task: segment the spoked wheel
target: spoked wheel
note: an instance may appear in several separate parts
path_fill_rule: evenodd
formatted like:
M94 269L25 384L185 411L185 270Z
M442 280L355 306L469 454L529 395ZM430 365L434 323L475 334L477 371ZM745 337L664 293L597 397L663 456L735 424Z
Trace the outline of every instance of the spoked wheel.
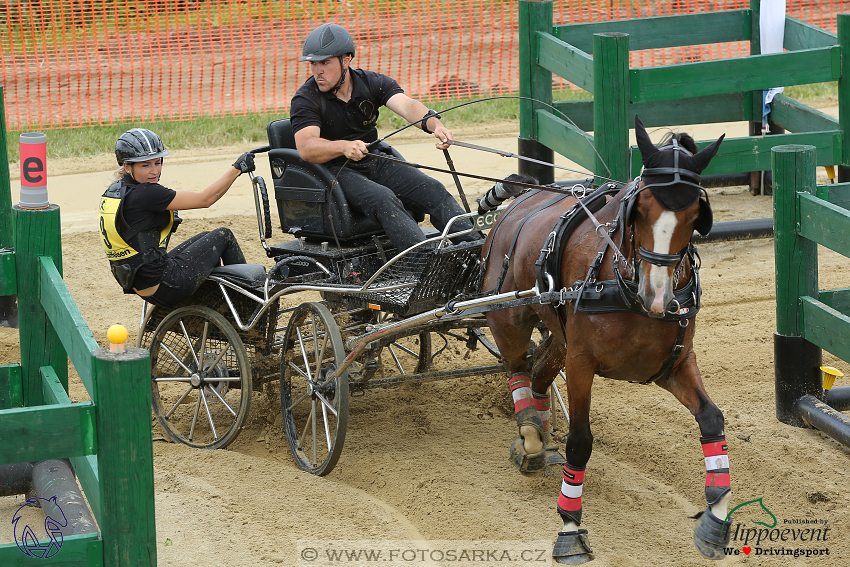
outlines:
M153 412L166 434L175 441L192 447L214 449L227 447L241 431L249 412L252 390L251 368L247 352L240 338L231 324L218 312L202 306L190 306L175 310L164 318L155 331L149 346L152 369L152 386Z
M285 430L291 451L299 468L319 476L324 476L334 468L342 451L347 427L349 400L348 372L333 379L334 370L344 361L346 355L339 329L330 311L321 303L304 303L294 311L289 321L283 343L281 363L280 397Z
M384 376L403 376L423 373L429 371L432 365L431 333L424 331L411 336L398 338L383 348L381 354Z

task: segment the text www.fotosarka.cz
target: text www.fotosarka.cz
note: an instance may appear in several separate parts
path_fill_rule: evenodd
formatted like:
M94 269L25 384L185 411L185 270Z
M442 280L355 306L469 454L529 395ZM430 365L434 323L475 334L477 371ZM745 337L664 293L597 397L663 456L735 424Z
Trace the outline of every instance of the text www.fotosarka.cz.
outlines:
M517 541L477 540L462 541L458 540L421 541L401 540L298 540L297 545L297 567L311 567L343 564L350 566L380 565L384 567L402 566L407 567L430 567L438 565L450 565L454 567L483 567L491 565L510 565L514 567L538 566L551 563L551 542L544 540Z

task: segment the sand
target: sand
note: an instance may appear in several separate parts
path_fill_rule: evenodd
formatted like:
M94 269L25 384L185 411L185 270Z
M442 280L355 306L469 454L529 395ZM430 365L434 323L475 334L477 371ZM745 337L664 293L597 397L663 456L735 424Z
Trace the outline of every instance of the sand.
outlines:
M517 432L503 375L494 375L370 391L352 400L347 438L339 465L322 479L297 470L287 447L274 390L255 393L248 425L228 450L202 451L171 443L154 427L158 565L199 566L313 565L304 549L313 545L323 557L328 549L389 549L395 542L426 540L441 546L449 539L468 549L470 540L487 540L501 550L510 539L514 549L544 549L528 565L550 564L548 554L561 523L555 510L560 474L521 476L508 461L508 449ZM785 542L781 547L830 551L816 558L765 557L760 550L782 543L733 541L730 547L739 552L719 564L844 566L850 561L849 450L816 431L791 427L776 421L773 390L774 256L772 239L702 244L703 308L696 321L695 351L709 393L725 415L733 489L732 506L760 498L777 520L777 528L806 528L788 521L815 520L828 523L827 541ZM661 388L596 379L590 416L595 440L584 489L584 523L599 566L692 566L708 564L692 545L692 515L704 508L704 468L697 425L689 412ZM106 329L113 323L126 324L134 341L142 303L137 297L121 295L100 249L94 210L115 162L106 154L91 159L50 163L49 197L62 207L64 277L95 337L104 345ZM218 225L235 231L250 261L269 264L259 245L249 182L243 179L211 210L186 212L177 240ZM247 147L176 152L166 163L163 183L179 189L198 190L210 183ZM741 187L710 190L716 221L762 218L772 215L771 197L755 197ZM458 148L451 152L458 170L500 177L515 170L514 160ZM517 125L505 123L457 130L456 138L516 152ZM820 288L848 287L846 261L832 252L820 252ZM440 166L444 158L421 133L397 145L410 160ZM489 355L452 346L439 360L448 368L495 363ZM15 330L0 328L0 364L20 361ZM745 134L745 124L696 127L697 139ZM770 516L751 505L735 516L745 529L762 527L751 522L771 522ZM24 497L0 498L0 524L7 524ZM470 200L479 196L489 183L463 181ZM76 401L87 398L84 389L72 375L71 395ZM825 353L824 361L850 374L847 364ZM461 562L398 562L405 565L457 565ZM11 525L0 530L4 542L12 542ZM560 180L583 175L559 171ZM266 161L259 172L270 180ZM393 565L385 559L370 564ZM493 561L468 565L499 565Z

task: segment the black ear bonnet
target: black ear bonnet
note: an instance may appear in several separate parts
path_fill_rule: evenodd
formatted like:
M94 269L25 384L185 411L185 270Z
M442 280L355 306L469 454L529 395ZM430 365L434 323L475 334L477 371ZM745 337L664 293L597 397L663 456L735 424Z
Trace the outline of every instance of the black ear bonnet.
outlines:
M701 178L699 174L705 169L716 153L725 135L695 155L680 145L677 136L673 136L670 144L660 148L654 146L637 114L635 120L636 137L644 168L641 174L641 179L658 202L665 210L678 211L689 207L699 199L700 209L694 228L703 236L708 234L713 224L713 215L705 190L700 184ZM634 211L629 211L629 222ZM630 202L629 209L633 208Z

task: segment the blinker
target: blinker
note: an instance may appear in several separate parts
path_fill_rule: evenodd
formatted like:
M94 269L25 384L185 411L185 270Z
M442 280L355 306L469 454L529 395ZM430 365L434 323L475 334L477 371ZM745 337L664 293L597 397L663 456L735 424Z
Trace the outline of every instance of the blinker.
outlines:
M670 211L678 211L690 207L698 200L703 189L699 184L701 180L700 175L688 169L680 168L679 159L681 152L691 158L693 154L679 145L677 140L673 137L672 144L659 149L655 154L646 160L648 166L658 162L669 162L669 152L672 152L673 167L645 167L641 175L643 181L645 185L644 189L648 189L663 208Z

